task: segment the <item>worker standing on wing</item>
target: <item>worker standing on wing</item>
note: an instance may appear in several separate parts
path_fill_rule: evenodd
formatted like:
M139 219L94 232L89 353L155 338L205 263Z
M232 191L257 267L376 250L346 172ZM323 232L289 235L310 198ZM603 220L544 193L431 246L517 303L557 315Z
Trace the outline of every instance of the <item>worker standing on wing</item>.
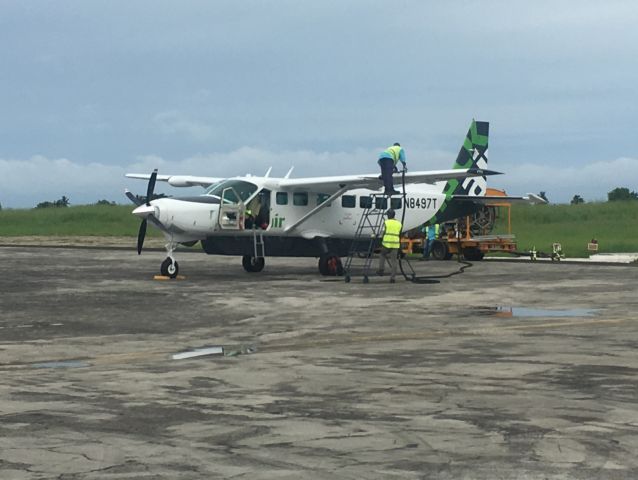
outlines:
M400 246L400 237L402 226L401 222L395 219L395 210L389 209L386 213L388 218L385 220L384 233L382 239L382 245L378 269L376 273L381 276L384 275L384 269L386 261L390 264L391 272L390 283L395 283L395 279L397 266L397 259Z
M406 164L406 157L404 149L399 145L401 144L395 142L393 146L389 147L380 154L378 162L381 168L381 176L385 189L384 195L389 195L400 194L394 188L392 175L397 170L396 166L399 161L403 164L403 169L407 171Z

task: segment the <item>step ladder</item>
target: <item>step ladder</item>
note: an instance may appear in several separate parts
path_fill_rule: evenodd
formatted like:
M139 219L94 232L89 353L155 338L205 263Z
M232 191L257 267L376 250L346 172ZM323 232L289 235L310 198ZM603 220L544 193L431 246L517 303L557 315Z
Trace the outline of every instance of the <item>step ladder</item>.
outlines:
M265 249L262 231L257 229L253 227L253 238L254 254L254 258L265 258Z
M344 265L344 278L346 283L349 283L354 275L361 275L363 279L363 283L369 283L369 278L371 271L371 267L374 260L374 251L380 244L380 235L383 231L385 214L388 208L388 197L382 194L374 193L369 195L369 199L358 224L353 241L350 248L348 256Z

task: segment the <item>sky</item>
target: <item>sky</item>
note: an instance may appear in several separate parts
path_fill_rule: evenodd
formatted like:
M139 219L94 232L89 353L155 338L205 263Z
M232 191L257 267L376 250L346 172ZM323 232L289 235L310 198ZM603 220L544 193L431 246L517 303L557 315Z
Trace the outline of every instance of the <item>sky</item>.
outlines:
M472 119L490 121L489 167L505 174L489 178L489 185L513 195L544 191L551 202L566 203L577 193L587 201L606 200L608 192L618 186L638 191L638 60L638 8L634 1L540 0L534 2L510 0L452 1L296 0L108 0L0 0L0 181L0 205L4 208L27 208L66 196L76 205L105 199L125 204L124 189L145 193L144 181L124 178L126 172L144 173L158 167L160 173L210 176L261 175L272 165L272 176L282 176L294 165L293 177L377 172L377 154L393 142L402 142L410 170L450 169ZM158 185L158 190L174 195L188 192Z

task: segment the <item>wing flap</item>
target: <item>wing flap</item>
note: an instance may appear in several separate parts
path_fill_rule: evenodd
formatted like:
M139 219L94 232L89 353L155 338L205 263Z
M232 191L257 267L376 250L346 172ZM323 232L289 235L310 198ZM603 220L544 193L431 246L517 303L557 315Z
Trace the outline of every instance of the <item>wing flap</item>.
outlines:
M450 197L456 201L464 201L479 204L484 204L494 205L508 203L544 204L548 203L539 196L529 192L526 196L505 196L489 195L481 196L459 195L453 195Z

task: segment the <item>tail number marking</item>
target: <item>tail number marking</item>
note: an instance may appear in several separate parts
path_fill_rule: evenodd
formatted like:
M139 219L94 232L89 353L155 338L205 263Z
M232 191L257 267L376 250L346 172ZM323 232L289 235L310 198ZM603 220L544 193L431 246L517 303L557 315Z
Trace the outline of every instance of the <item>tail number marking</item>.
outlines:
M406 199L406 203L408 208L415 209L415 208L420 209L436 209L437 198L431 198L427 197L417 198L411 197Z

